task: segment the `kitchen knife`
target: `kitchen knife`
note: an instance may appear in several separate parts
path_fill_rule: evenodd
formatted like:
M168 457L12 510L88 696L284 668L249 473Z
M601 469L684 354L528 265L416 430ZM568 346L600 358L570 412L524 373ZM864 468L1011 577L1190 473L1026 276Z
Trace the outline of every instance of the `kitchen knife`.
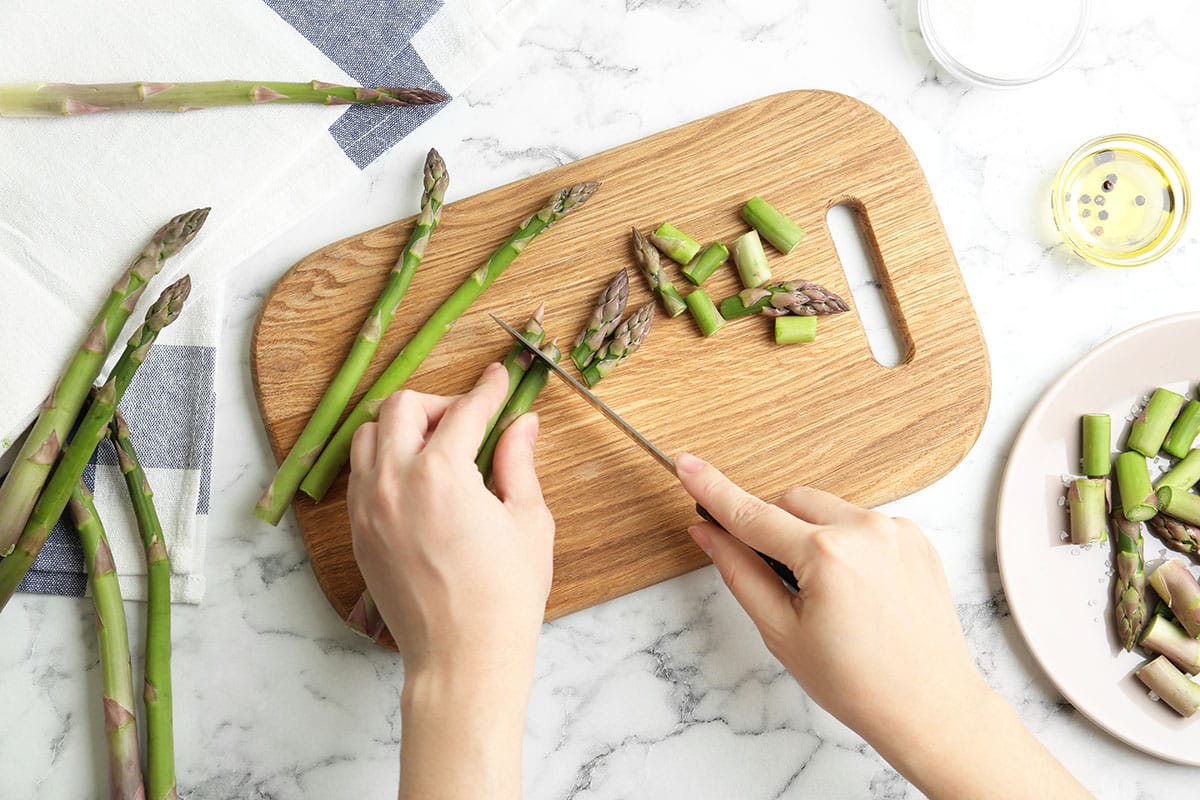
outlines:
M514 339L519 342L537 359L644 450L673 476L677 477L675 462L611 408L551 359L544 355L538 347L515 329L493 314L488 315ZM781 562L759 551L755 551L776 573L791 590L797 590L797 582L790 568ZM700 516L715 524L720 525L705 508L697 504L696 509Z

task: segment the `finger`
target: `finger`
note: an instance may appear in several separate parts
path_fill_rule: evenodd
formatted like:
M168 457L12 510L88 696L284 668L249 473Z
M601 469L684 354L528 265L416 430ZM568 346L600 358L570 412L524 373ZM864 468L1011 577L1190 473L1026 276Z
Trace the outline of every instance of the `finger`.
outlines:
M408 458L418 453L424 448L430 431L437 425L449 406L457 400L457 396L443 396L420 393L409 390L401 390L387 397L380 408L376 441L376 459L383 455Z
M429 439L429 446L450 454L464 454L473 460L482 442L488 421L502 405L508 386L508 372L499 363L493 362L487 366L471 391L455 400L447 409Z
M769 629L779 630L792 611L792 596L772 569L750 548L713 523L702 522L689 529L689 533L712 560L730 591L749 616L764 633Z
M545 505L534 462L534 450L539 428L539 419L535 413L527 413L518 418L501 436L494 454L492 472L495 493L505 505L515 509L541 508Z
M767 503L742 489L727 478L713 466L688 453L682 453L676 458L677 474L684 488L730 533L742 542L792 566L796 563L796 553L816 527L792 515L777 506Z
M378 423L369 422L360 426L353 435L350 456L351 472L364 472L372 469L375 463L377 447Z
M803 520L819 525L853 524L860 522L862 518L872 512L851 503L834 494L810 487L801 486L790 489L777 503L783 509Z

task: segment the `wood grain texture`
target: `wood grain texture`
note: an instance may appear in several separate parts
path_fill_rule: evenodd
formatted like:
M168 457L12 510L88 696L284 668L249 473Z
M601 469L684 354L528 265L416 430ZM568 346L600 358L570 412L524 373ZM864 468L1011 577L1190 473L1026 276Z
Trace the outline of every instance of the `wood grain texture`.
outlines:
M834 93L803 91L771 96L448 205L425 259L368 375L376 377L438 304L529 214L557 189L587 179L603 184L589 203L536 240L454 327L409 382L409 389L454 394L469 388L488 361L502 358L510 341L487 317L488 311L517 324L544 300L548 335L570 343L604 284L622 265L631 269L630 309L651 298L630 251L630 225L647 230L668 219L703 242L732 239L747 229L738 212L749 196L760 194L803 227L809 236L789 257L767 248L775 278L805 278L829 287L855 305L826 224L828 209L843 203L858 211L907 352L901 364L888 369L875 362L857 313L822 319L815 344L776 347L767 318L736 319L708 340L700 337L689 317L658 317L642 351L597 388L601 397L670 454L686 448L713 462L750 491L770 500L803 482L871 507L926 487L961 461L982 428L991 392L985 343L928 185L911 149L891 123L862 102ZM692 503L669 475L565 387L552 380L538 402L543 427L538 458L546 499L557 520L555 575L546 618L556 618L707 564L685 531L695 519ZM263 304L252 341L251 365L261 413L277 458L284 457L332 377L410 232L411 218L336 242L301 260L280 279ZM319 506L302 497L293 504L317 580L343 619L363 587L350 548L344 473ZM705 286L717 300L739 289L733 269L723 267ZM670 267L679 289L690 285Z

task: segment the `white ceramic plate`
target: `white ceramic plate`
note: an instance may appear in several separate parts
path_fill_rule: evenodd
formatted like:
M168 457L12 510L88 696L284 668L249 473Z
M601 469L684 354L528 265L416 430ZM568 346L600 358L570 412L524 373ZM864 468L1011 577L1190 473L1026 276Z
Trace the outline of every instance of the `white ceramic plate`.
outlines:
M1108 413L1112 416L1114 446L1125 444L1132 409L1160 385L1193 398L1200 372L1200 312L1154 320L1110 339L1083 357L1046 392L1027 418L1012 448L1000 489L997 514L997 553L1003 586L1012 615L1037 661L1072 705L1106 731L1134 747L1167 760L1200 767L1200 715L1184 720L1163 703L1150 700L1147 689L1132 673L1149 659L1137 650L1127 654L1117 642L1110 619L1113 578L1111 543L1075 546L1061 540L1068 523L1060 499L1064 494L1063 474L1078 474L1080 415L1091 412ZM1147 572L1164 558L1177 556L1147 533L1145 540Z

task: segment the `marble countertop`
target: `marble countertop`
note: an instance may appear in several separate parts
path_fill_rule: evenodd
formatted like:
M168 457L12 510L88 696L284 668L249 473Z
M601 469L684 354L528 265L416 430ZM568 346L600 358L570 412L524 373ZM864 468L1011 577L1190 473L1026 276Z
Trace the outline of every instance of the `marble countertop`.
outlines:
M289 265L330 241L416 212L413 187L424 150L435 144L454 168L453 198L461 198L768 94L798 88L828 89L858 97L889 117L908 140L926 171L990 348L994 397L981 437L963 462L937 483L883 509L921 522L941 554L976 664L1033 731L1098 797L1171 797L1193 792L1198 772L1139 753L1105 734L1066 703L1042 673L1008 613L996 564L994 515L998 484L1011 442L1030 408L1059 374L1096 344L1143 321L1196 308L1200 290L1196 224L1164 260L1134 272L1088 266L1064 248L1049 221L1048 184L1067 153L1097 134L1133 131L1165 143L1191 172L1200 174L1200 54L1195 47L1200 11L1184 0L1143 5L1095 0L1089 33L1076 57L1057 75L1021 89L998 91L965 86L934 65L917 29L915 0L807 0L743 3L726 0L557 0L512 53L434 119L230 274L219 373L217 440L205 603L176 610L175 689L179 785L190 798L393 797L398 767L400 665L395 654L364 644L344 627L319 592L291 515L275 530L248 516L274 464L253 399L247 358L252 325L266 292ZM711 567L545 625L525 740L527 798L903 798L920 796L871 749L809 700L770 655ZM105 769L97 704L99 670L87 601L25 596L5 617L5 643L0 649L0 727L7 728L0 798L92 797Z

